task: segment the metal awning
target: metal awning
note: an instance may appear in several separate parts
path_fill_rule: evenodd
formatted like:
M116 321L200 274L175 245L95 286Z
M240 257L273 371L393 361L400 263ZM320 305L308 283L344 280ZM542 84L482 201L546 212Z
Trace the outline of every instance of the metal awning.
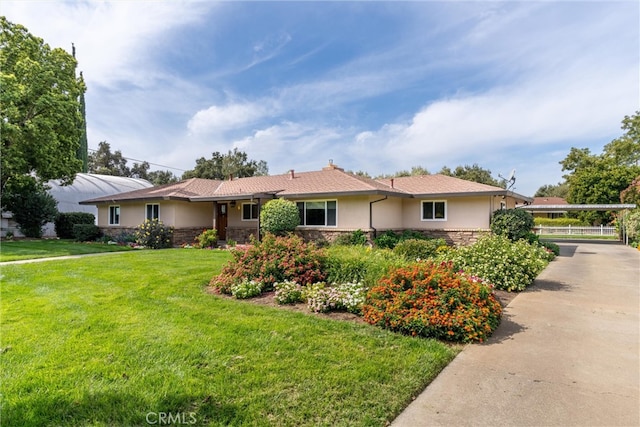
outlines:
M521 209L532 212L556 212L579 211L613 211L629 209L634 209L638 206L635 204L560 204L556 205L527 205L517 206Z

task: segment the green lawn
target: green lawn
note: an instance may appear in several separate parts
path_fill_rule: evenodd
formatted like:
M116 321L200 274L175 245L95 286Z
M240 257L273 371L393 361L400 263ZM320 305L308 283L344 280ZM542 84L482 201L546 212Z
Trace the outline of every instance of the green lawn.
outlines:
M189 249L125 252L108 256L2 266L0 357L0 397L2 425L13 426L113 426L158 424L161 415L192 425L328 425L365 425L382 426L395 417L460 350L436 341L401 336L364 324L339 321L219 297L206 292L206 284L230 257L227 252Z
M81 243L68 240L48 239L43 240L28 240L2 241L0 244L0 262L14 261L19 260L84 254L121 251L131 250L131 248L126 246L112 245L97 243Z

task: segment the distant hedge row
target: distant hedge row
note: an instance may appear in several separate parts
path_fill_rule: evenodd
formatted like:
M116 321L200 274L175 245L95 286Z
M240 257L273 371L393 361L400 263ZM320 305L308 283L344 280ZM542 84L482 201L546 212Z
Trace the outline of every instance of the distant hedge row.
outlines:
M576 218L538 218L534 218L534 222L536 226L549 226L553 227L558 226L556 227L570 226L568 225L575 226L587 226L589 225Z
M56 235L62 239L74 239L80 241L90 241L100 237L101 233L99 229L95 224L95 217L92 213L80 212L59 212L54 221Z

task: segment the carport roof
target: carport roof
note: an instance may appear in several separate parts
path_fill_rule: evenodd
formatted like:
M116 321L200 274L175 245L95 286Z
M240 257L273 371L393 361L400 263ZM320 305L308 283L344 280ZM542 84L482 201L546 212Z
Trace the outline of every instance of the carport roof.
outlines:
M521 209L532 212L541 211L550 212L554 211L558 212L573 211L611 211L629 209L636 209L636 204L559 204L557 205L524 205L518 207Z

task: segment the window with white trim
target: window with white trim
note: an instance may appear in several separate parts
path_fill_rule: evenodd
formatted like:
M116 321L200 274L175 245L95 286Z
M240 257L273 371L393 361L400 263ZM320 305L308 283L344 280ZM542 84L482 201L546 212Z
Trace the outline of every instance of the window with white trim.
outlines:
M114 206L109 206L109 225L119 225L120 223L120 206L116 205L112 205Z
M146 204L146 214L145 218L148 220L159 219L159 204Z
M429 201L423 201L421 205L422 206L421 221L446 221L447 217L447 205L446 201L440 200L431 200Z
M242 221L257 221L259 214L259 208L258 204L254 203L242 203Z
M337 200L328 200L326 201L305 201L296 203L300 214L300 225L305 226L337 226Z

